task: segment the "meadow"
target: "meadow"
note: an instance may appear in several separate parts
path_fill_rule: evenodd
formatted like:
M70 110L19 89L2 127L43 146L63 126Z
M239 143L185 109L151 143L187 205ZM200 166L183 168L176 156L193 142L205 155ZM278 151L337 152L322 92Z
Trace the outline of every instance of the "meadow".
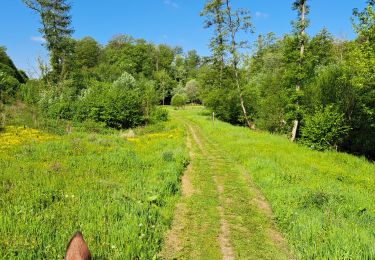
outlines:
M336 152L318 152L301 145L292 143L285 137L260 131L250 131L246 128L218 121L213 124L209 113L202 107L195 106L177 110L169 109L171 117L169 121L135 129L135 136L127 136L119 131L79 125L69 134L64 133L64 127L48 133L21 126L8 126L0 135L0 255L5 258L62 258L68 241L76 230L82 231L95 258L106 259L155 259L161 257L160 252L165 244L165 239L176 213L176 202L185 202L190 213L182 219L187 236L182 236L180 242L186 245L180 256L185 257L190 244L197 242L198 247L191 251L203 256L209 252L220 258L219 246L213 247L220 232L217 207L224 207L228 215L224 215L230 225L253 223L245 228L250 232L243 233L243 229L232 229L230 238L235 254L249 257L269 255L283 257L266 237L263 228L271 225L254 206L244 204L252 193L242 180L241 174L248 176L269 202L277 229L282 233L292 256L298 259L375 259L375 165L364 158ZM192 127L201 141L189 148L197 155L192 161L193 171L191 182L194 189L201 191L188 198L181 197L181 177L188 163L188 148L185 143L187 130ZM225 192L220 196L228 196L231 200L221 200L217 198L217 190L211 181L217 177ZM198 151L203 143L206 154L199 155ZM200 233L203 227L207 229L204 233ZM206 207L213 211L205 212Z
M172 121L141 128L135 130L136 136L132 138L126 138L117 131L107 134L75 130L70 134L57 135L44 133L23 126L19 127L10 126L0 133L0 257L7 259L63 259L67 242L76 230L82 231L94 257L102 259L128 259L132 258L149 259L155 258L160 249L164 235L172 220L173 210L180 191L180 177L187 164L187 154L185 146L185 130Z
M375 259L375 165L364 158L357 157L343 153L333 152L321 152L313 151L306 147L291 143L287 138L259 131L250 131L246 128L233 126L229 124L218 121L213 126L210 114L202 108L196 107L177 112L179 117L184 118L189 122L199 128L206 141L216 145L225 157L234 160L243 166L271 205L277 226L285 236L295 256L300 259Z

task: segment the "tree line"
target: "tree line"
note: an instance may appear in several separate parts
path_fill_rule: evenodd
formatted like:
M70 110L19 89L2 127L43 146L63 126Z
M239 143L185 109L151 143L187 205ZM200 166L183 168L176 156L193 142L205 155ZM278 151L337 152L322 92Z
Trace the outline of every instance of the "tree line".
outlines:
M352 41L335 39L325 28L316 35L310 36L305 32L309 25L308 17L310 10L308 0L294 0L291 6L297 13L291 32L278 39L273 32L259 36L255 44L255 52L251 54L240 50L248 44L237 37L240 32L252 32L254 28L250 21L249 12L243 9L233 10L231 0L208 0L202 13L206 18L206 27L213 27L213 35L210 43L211 53L211 63L201 65L198 81L202 87L201 98L205 105L215 111L220 118L234 124L243 124L250 127L287 135L293 141L297 141L317 150L340 150L365 155L371 158L375 157L375 123L374 119L375 109L375 25L374 0L367 1L367 7L363 10L354 9L352 18L353 26L357 35Z
M166 112L157 106L173 103L179 107L188 102L202 103L222 120L232 123L285 135L292 140L318 150L340 150L375 158L375 128L374 117L375 27L374 0L368 0L365 10L354 9L352 19L356 35L354 40L335 39L325 28L312 37L306 33L309 23L309 0L291 0L291 8L296 11L296 18L292 25L291 32L278 38L271 32L265 35L259 35L254 43L255 51L247 51L250 43L239 36L255 31L249 11L243 8L235 9L231 0L207 0L200 15L205 18L204 27L212 30L212 36L209 45L211 52L210 57L200 57L194 49L185 53L180 47L173 47L163 44L155 44L126 35L115 35L106 45L101 45L90 36L79 40L73 39L70 13L71 5L65 0L23 0L26 6L34 11L40 18L40 32L46 41L45 46L50 55L49 64L40 63L41 78L36 80L27 80L26 74L17 70L7 57L4 49L0 49L1 102L5 103L17 97L32 106L37 107L47 117L81 121L90 120L105 123L108 127L127 128L167 118Z

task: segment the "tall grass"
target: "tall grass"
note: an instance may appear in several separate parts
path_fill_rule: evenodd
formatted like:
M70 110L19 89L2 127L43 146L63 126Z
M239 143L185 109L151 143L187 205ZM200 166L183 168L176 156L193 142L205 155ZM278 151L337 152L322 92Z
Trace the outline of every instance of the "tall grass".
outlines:
M232 158L243 165L271 204L277 223L298 257L302 259L375 259L375 166L365 159L342 153L332 152L317 152L290 142L286 138L262 132L255 132L242 127L237 127L221 122L216 122L214 127L209 117L203 116L201 107L178 112L182 116L188 118L200 127L202 132L208 139L221 147L223 154Z
M126 259L136 258L152 259L160 249L163 237L171 222L174 206L179 193L180 177L185 167L187 158L184 141L184 130L171 121L162 125L152 126L136 131L138 137L127 140L116 133L106 135L75 131L70 135L55 136L47 140L28 142L0 149L0 256L5 258L38 259L54 259L63 257L67 243L75 230L81 230L95 258ZM21 135L14 134L15 139ZM4 134L0 132L0 140Z

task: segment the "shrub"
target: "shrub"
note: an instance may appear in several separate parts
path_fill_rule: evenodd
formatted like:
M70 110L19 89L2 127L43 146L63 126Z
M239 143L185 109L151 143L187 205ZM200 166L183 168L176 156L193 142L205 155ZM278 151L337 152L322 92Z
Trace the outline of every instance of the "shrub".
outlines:
M66 87L62 86L55 86L49 89L42 92L40 99L38 103L40 109L42 113L48 117L52 118L67 119L69 120L74 118L77 109L76 108L75 91L71 88Z
M176 94L172 97L171 104L171 105L177 108L181 108L186 104L187 100L186 96L180 94Z
M78 110L80 111L77 116L77 120L91 119L98 122L105 122L107 126L117 128L129 128L137 126L143 122L142 102L139 88L136 85L135 79L129 73L124 73L121 77L112 84L110 84L95 82L87 89L83 92L78 102Z
M8 103L13 99L16 92L19 86L19 83L17 79L4 72L0 70L0 101L5 102L3 103Z
M167 110L159 107L154 110L151 115L151 122L166 121L168 121L168 117L169 115Z
M20 94L24 101L31 104L38 102L40 111L48 118L72 120L82 122L89 120L100 123L104 123L106 126L114 128L130 128L135 127L150 120L154 110L157 99L154 82L145 80L137 82L134 77L125 72L112 84L93 80L89 80L84 83L87 87L81 90L77 89L74 80L70 79L62 82L43 91L42 86L38 81L31 81L21 87ZM165 111L159 111L154 115L154 119L159 120L167 120L167 115Z
M350 131L350 127L346 123L344 119L344 115L340 113L332 106L327 106L327 107L319 109L314 115L308 116L305 118L303 127L301 129L302 142L312 148L318 150L326 150L335 149L342 144L344 139Z
M20 89L19 94L22 100L28 104L33 104L31 105L37 104L40 98L42 90L42 85L40 81L36 80L30 80L20 86Z

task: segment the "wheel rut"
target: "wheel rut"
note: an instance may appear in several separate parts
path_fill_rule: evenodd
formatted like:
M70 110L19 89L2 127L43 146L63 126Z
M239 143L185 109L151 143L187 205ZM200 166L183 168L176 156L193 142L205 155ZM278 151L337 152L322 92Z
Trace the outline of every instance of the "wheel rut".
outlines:
M283 236L277 229L272 216L272 209L252 180L250 175L245 168L223 151L205 133L198 123L176 115L176 119L186 126L187 132L187 147L189 151L190 163L182 177L182 197L176 206L173 223L167 235L163 249L159 256L165 259L223 259L227 260L238 259L295 259L290 252Z
M223 206L219 205L217 208L220 218L220 233L218 239L223 260L230 260L234 259L234 255L232 246L230 242L230 231L229 226L225 218L225 211ZM218 158L215 157L215 154L210 154L205 150L205 146L193 126L189 125L189 130L191 135L194 139L195 142L199 148L202 154L208 158L209 158L210 163L217 161ZM213 175L213 180L216 186L219 201L222 201L223 199L222 195L224 191L224 187L219 182L217 176ZM211 165L211 168L216 168L216 165Z

